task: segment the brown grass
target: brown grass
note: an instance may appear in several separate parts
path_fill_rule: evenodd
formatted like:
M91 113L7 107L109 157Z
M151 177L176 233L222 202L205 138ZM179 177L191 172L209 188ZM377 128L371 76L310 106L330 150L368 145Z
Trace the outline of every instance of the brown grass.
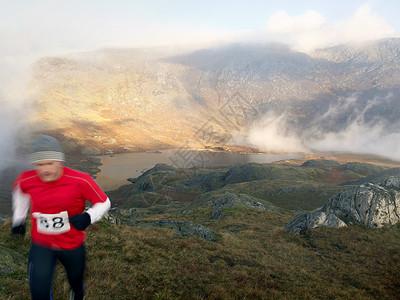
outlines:
M208 242L198 238L184 239L167 229L150 229L111 225L101 222L90 227L87 241L88 259L86 283L87 287L87 299L397 299L400 291L400 260L398 254L400 250L400 226L372 230L356 226L339 230L326 228L311 230L304 235L292 236L281 229L292 216L253 210L239 209L230 211L224 219L217 221L210 221L205 224L220 234L219 242ZM30 299L25 266L19 270L0 278L0 299ZM0 225L1 244L27 256L30 238L19 240L9 236L9 221ZM59 265L54 282L54 299L66 299L69 289L63 270ZM230 233L232 226L239 226L241 230L237 234Z

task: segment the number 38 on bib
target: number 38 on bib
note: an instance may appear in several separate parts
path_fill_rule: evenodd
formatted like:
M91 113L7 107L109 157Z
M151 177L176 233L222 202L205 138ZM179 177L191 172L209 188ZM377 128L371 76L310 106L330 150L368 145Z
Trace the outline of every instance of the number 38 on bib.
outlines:
M70 225L67 211L64 211L57 214L44 214L36 212L32 214L37 220L37 230L39 233L52 235L61 234L66 232L70 230Z

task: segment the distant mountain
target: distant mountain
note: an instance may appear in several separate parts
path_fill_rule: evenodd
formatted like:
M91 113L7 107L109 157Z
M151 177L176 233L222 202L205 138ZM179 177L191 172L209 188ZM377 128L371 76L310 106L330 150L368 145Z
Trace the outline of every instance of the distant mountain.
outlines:
M309 54L294 52L284 45L275 44L263 45L244 45L238 44L201 50L177 55L163 49L108 49L62 57L50 57L39 60L33 67L34 76L29 87L35 96L37 115L30 120L34 131L48 131L63 137L69 151L83 151L87 153L105 153L110 150L117 151L164 148L169 147L201 147L227 143L235 132L244 132L267 113L286 114L291 130L306 139L322 133L339 131L362 116L362 123L372 127L378 123L389 132L400 129L400 38L394 38L360 44L344 45L315 51Z

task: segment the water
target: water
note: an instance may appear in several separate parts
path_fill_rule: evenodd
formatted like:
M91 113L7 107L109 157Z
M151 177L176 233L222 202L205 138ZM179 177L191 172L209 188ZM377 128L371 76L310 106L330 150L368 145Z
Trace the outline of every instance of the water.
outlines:
M251 162L260 163L268 163L281 160L303 158L303 155L297 154L244 154L220 152L211 152L179 149L177 150L167 150L156 153L152 153L146 152L118 154L112 157L108 156L99 156L103 165L100 167L101 172L97 174L96 183L104 190L113 190L124 184L128 184L127 178L134 178L139 176L145 171L153 167L158 163L164 163L179 168L189 168L195 166L200 166L213 167L233 165L237 163L247 163Z

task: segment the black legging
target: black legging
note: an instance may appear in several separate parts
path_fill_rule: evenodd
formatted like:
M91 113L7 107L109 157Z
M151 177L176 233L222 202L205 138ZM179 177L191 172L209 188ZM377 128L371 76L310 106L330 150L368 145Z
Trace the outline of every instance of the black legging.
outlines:
M83 281L85 266L85 249L84 245L72 250L55 250L32 244L29 255L28 264L28 274L31 293L33 300L48 300L52 299L50 289L55 266L58 260L62 263L66 271L68 280L72 290L76 294L74 299L78 300L83 299Z

